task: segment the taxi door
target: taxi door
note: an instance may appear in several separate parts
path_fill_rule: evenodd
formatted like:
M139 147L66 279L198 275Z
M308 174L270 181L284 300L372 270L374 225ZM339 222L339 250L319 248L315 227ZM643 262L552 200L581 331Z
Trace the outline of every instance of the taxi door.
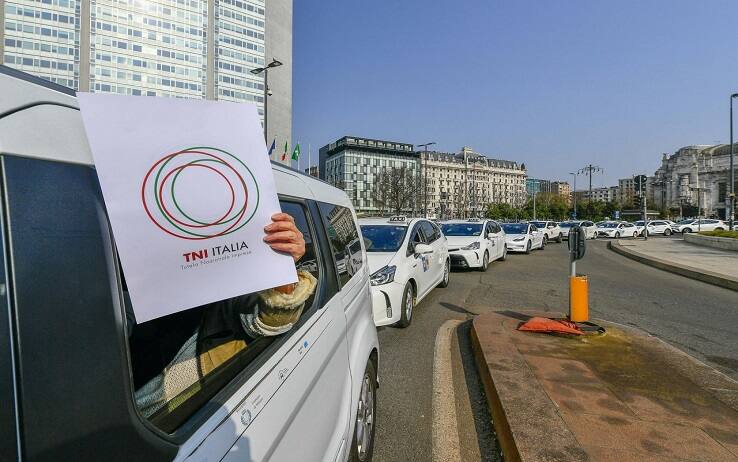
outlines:
M428 290L432 290L436 284L440 282L443 277L445 262L443 248L445 242L442 238L442 233L434 227L432 223L424 220L421 224L421 229L426 239L426 243L432 247L433 252L426 255L427 263L427 271L429 278L429 285Z
M502 237L501 229L495 227L495 226L492 222L488 222L485 227L485 231L487 238L491 245L490 254L490 260L501 258L503 254L504 244L505 246L504 237Z
M429 271L431 258L429 253L422 255L411 251L407 259L410 276L415 279L417 286L417 292L416 296L420 299L429 289L432 279ZM421 228L422 221L415 224L412 229L410 236L410 248L419 243L426 244L427 240Z

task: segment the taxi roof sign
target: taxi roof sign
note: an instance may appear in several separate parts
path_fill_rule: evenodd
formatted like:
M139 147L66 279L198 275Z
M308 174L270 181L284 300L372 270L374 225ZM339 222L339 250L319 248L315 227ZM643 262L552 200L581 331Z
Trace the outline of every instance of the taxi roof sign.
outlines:
M403 215L399 215L395 216L391 216L389 219L389 222L403 222L407 221L407 217Z
M478 218L468 218L467 221L470 222L478 222L481 220Z

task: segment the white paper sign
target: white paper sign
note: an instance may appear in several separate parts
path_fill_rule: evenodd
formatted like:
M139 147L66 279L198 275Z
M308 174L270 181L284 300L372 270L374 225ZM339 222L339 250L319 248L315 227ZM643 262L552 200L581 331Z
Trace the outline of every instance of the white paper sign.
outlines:
M297 281L294 260L289 256L275 252L263 242L264 227L271 222L271 215L280 211L275 185L255 104L79 93L78 97L82 115L137 321L142 322L204 304Z

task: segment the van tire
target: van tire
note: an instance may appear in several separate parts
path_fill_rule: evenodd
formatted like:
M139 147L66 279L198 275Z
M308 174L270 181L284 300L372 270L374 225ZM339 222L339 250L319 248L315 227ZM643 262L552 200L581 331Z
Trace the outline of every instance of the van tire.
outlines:
M408 327L412 321L413 312L415 308L415 301L416 299L412 282L408 281L403 292L403 295L400 308L401 316L400 320L395 324L397 327L404 328ZM407 303L412 303L412 307L410 309L408 315L408 310ZM408 302L408 297L410 298Z
M360 392L357 412L349 457L349 462L367 462L372 460L373 450L376 431L376 405L377 375L375 363L370 359L367 364L362 380L362 385ZM366 448L359 449L358 436L360 429L365 436L367 427L366 422L368 416L372 420L369 426L368 439L364 438ZM366 401L370 401L371 410L366 405Z

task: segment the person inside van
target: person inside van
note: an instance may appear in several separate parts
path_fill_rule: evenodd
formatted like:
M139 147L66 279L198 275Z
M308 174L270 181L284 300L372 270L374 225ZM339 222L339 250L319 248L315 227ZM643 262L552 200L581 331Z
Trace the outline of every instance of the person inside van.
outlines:
M307 271L298 270L298 282L208 304L192 311L200 318L198 327L188 338L161 372L135 391L136 404L143 415L149 417L168 403L176 396L246 348L258 338L278 335L288 332L299 319L306 302L314 292L317 284L316 278ZM285 213L277 213L272 216L272 223L264 228L266 234L264 240L273 250L291 255L296 264L305 253L306 245L302 234L297 228L293 217Z

